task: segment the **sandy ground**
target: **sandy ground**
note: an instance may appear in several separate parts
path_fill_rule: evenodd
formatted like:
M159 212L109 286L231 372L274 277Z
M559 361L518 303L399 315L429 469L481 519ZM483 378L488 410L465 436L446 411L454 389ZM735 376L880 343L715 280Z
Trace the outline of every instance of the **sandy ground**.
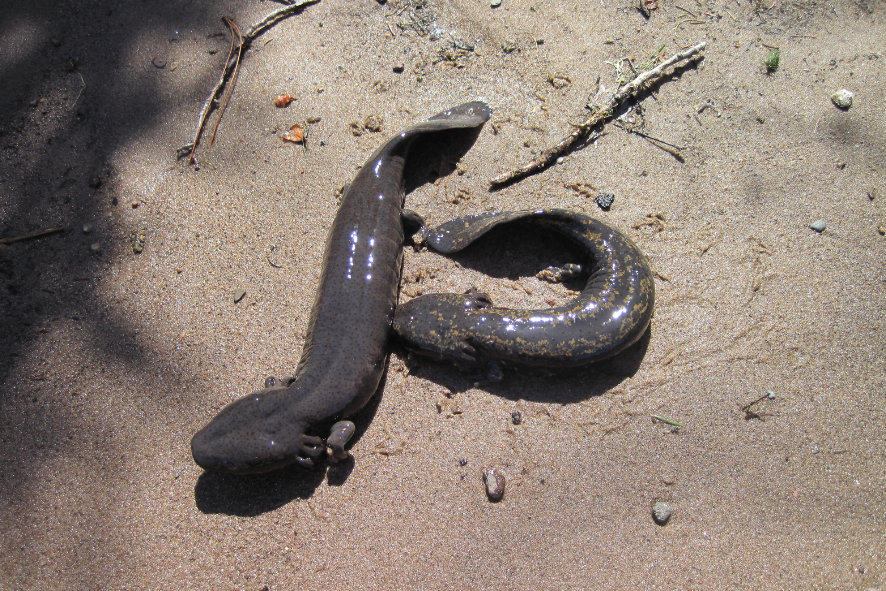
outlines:
M709 589L872 589L886 586L886 360L886 239L877 228L886 225L886 11L882 2L661 2L648 20L627 2L506 0L496 10L480 0L424 3L324 0L273 27L249 49L213 148L204 141L196 169L175 158L175 149L191 141L200 108L218 76L230 43L222 15L245 27L281 6L272 2L191 0L174 2L37 0L3 3L0 18L0 238L61 226L65 232L0 247L0 588L5 589ZM409 193L406 204L435 223L479 211L554 206L588 212L624 229L648 255L657 273L657 308L648 341L622 359L570 375L508 375L503 383L478 387L453 367L430 364L408 371L403 356L393 355L383 394L358 420L364 430L347 465L245 478L206 476L189 457L189 438L223 405L259 387L267 375L288 375L298 361L327 231L337 208L336 193L384 138L445 108L476 98L490 102L495 114L455 173ZM488 192L488 179L527 160L571 131L596 83L613 86L616 60L628 56L637 67L663 44L665 56L701 40L709 41L704 63L668 80L642 101L644 132L681 147L681 158L617 127L551 169L498 192ZM506 232L463 258L407 252L403 293L480 288L508 306L543 306L566 293L535 280L536 260L563 255L547 238ZM498 467L509 479L503 502L489 503L480 480L483 467ZM311 118L308 149L280 141L282 130ZM352 135L349 123L382 117L384 132ZM667 501L674 514L665 528L652 522L651 505ZM851 109L836 109L829 96L842 87L855 93ZM781 48L780 68L767 76L762 65L771 45ZM616 195L612 210L603 213L591 198L601 191ZM287 91L298 98L288 109L275 109L272 97ZM129 235L144 230L145 250L135 255ZM679 422L679 430L651 419L654 414ZM822 234L807 227L819 218L828 226Z

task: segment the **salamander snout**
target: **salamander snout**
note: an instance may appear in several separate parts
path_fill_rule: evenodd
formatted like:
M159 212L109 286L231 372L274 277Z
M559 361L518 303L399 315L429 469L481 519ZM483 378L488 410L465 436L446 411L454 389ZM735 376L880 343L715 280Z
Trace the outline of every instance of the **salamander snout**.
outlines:
M191 443L192 454L196 463L205 469L237 474L259 473L278 469L293 463L297 463L308 467L314 465L312 460L325 452L320 438L303 434L307 425L293 420L291 412L293 392L288 388L272 384L271 386L242 398L228 405L194 436Z

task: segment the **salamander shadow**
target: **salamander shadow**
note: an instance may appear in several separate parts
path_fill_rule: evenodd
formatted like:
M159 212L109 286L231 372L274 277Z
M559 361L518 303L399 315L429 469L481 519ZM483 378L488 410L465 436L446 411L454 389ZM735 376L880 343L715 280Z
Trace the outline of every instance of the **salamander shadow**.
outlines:
M581 368L550 370L534 368L504 368L504 378L499 382L485 381L482 377L462 369L451 363L410 356L401 348L396 349L397 354L407 359L412 376L428 380L446 388L454 394L477 388L509 400L527 400L535 402L567 404L574 403L605 394L636 373L644 359L652 334L651 324L639 341L621 353L611 358Z
M451 363L435 361L415 355L410 355L401 347L396 350L401 357L406 357L413 375L432 381L456 393L477 387L504 398L529 400L541 402L571 403L602 395L636 373L645 355L652 333L652 324L637 343L614 357L580 368L554 370L523 367L504 367L504 379L499 382L485 381L478 371L465 371ZM465 268L472 269L490 277L513 281L532 276L549 266L562 266L568 263L583 263L586 256L568 239L528 223L517 222L496 228L463 251L450 256ZM539 292L529 295L527 308L543 308L550 305ZM587 282L587 274L565 282L564 288L581 291ZM496 285L492 289L487 282L484 286L496 305L508 306L496 294L508 293ZM420 255L424 257L444 256L428 250ZM464 291L474 286L466 284L459 290Z

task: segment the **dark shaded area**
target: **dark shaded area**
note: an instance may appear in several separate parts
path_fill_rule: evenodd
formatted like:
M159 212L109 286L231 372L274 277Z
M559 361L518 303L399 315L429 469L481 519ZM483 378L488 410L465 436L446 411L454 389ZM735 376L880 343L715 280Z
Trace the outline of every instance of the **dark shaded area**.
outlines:
M438 179L447 176L456 170L458 162L470 149L478 138L483 128L482 124L480 127L472 129L453 129L430 134L417 138L410 147L404 171L404 181L405 191L407 195L424 184L432 183ZM445 104L440 110L446 109Z
M165 376L168 384L186 384L189 377L177 375L175 367L145 346L135 327L94 289L116 259L135 255L127 243L130 229L116 224L114 211L130 205L126 187L121 187L113 159L121 147L137 140L168 117L168 105L158 86L169 70L167 56L185 42L204 73L185 94L193 98L194 116L218 74L228 40L217 4L204 0L170 3L59 0L7 2L0 11L0 35L15 48L0 58L0 185L0 237L18 236L48 227L66 227L66 232L0 247L0 383L8 385L0 391L0 442L7 451L0 481L1 497L10 505L27 506L20 491L41 474L40 465L54 457L86 453L94 438L82 433L82 423L71 404L54 396L72 385L56 384L51 368L32 386L12 376L19 372L20 355L45 341L54 342L58 326L76 323L88 348L138 371L148 368ZM158 40L149 54L132 50L146 39ZM146 394L158 402L169 399L166 391ZM113 426L127 437L126 424ZM188 402L172 396L173 403ZM169 146L170 163L175 153ZM83 368L87 375L96 368ZM75 444L60 444L66 438Z
M601 395L637 372L646 352L651 334L651 326L639 341L615 357L581 368L550 370L522 367L504 367L504 379L500 382L490 382L474 372L465 372L453 364L422 358L397 347L396 353L406 359L414 375L433 381L455 393L478 387L498 396L512 400L523 399L541 402L570 403ZM499 279L517 280L522 277L530 277L548 266L560 267L569 263L585 263L586 255L571 241L555 232L542 230L529 219L495 227L461 252L449 257L465 267ZM586 274L562 283L567 289L578 291L583 290L588 278ZM474 286L464 285L465 290Z

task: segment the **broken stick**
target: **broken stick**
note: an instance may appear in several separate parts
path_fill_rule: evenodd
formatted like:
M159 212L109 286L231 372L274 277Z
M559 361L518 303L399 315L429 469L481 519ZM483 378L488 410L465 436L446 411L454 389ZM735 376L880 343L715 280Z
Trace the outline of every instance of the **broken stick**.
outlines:
M67 229L63 227L54 227L31 233L10 237L0 238L0 244L10 244L25 240L37 238L65 231Z
M559 157L566 153L580 140L588 136L595 126L611 117L616 109L630 97L638 93L648 82L656 80L662 76L665 69L681 61L687 60L703 51L706 46L706 42L702 42L673 56L657 66L638 75L635 79L621 87L603 104L597 103L592 106L590 115L581 125L576 125L573 131L556 145L546 150L536 159L512 171L503 174L491 179L490 184L493 188L507 184L524 177L535 173L547 167Z
M198 124L193 143L181 147L178 151L179 159L187 155L189 164L196 164L196 151L206 120L211 112L218 106L218 98L220 93L228 84L233 73L237 70L244 51L248 49L254 39L281 20L300 11L305 6L319 2L321 0L294 0L285 6L271 13L259 22L248 29L246 33L239 37L239 42L236 47L231 50L219 81L212 91L202 107L198 120ZM231 27L233 36L234 27ZM225 19L226 23L231 19ZM230 98L228 93L226 100Z

